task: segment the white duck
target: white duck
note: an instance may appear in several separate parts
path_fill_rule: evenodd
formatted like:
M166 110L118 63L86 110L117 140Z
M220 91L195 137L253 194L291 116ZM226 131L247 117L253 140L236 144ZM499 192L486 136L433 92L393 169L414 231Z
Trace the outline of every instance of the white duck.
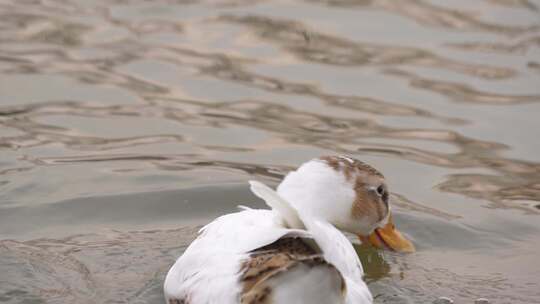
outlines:
M414 251L414 246L397 231L391 221L388 194L383 175L365 163L347 157L331 156L311 160L287 175L278 187L277 192L259 182L250 181L252 192L265 201L271 210L248 209L220 217L201 229L199 236L169 270L164 285L164 291L167 304L300 303L350 303L365 304L372 303L372 296L363 280L363 270L358 257L351 243L339 229L355 234L377 246L402 251Z

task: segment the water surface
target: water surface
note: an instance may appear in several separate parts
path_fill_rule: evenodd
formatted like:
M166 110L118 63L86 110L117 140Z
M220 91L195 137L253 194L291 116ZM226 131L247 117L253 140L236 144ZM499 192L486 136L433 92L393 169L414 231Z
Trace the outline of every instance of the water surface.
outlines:
M419 251L409 256L358 248L376 303L429 303L440 296L452 297L457 303L470 303L483 296L495 303L540 303L540 217L540 2L524 0L432 1L423 0L315 1L161 1L0 0L0 303L162 303L162 281L168 268L196 235L197 229L218 215L235 210L237 204L263 206L248 190L246 180L257 179L275 186L285 173L304 161L324 154L347 154L372 164L387 176L398 226L413 239Z

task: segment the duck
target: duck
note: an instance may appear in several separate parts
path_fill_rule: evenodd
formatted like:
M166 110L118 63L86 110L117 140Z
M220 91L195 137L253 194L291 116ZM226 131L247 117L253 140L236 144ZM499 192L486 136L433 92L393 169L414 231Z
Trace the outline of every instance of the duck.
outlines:
M164 295L167 304L211 304L215 303L232 304L295 304L342 303L369 304L373 302L373 298L363 278L364 272L358 256L350 240L351 235L378 248L410 253L415 250L414 246L395 226L392 220L388 188L383 175L373 167L359 160L345 156L323 156L308 161L287 174L275 190L258 181L249 181L251 192L266 203L269 209L253 209L241 205L239 211L221 216L199 230L199 234L169 270L164 281Z

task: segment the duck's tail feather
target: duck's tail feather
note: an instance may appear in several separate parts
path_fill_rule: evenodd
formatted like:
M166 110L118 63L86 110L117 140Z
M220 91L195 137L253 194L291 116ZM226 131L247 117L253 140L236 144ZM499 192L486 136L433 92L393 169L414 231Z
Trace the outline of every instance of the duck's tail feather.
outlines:
M260 182L256 181L249 181L251 191L257 196L265 201L268 206L279 213L288 227L298 229L304 229L305 227L296 209L287 202L287 201L280 197L278 193L274 190Z

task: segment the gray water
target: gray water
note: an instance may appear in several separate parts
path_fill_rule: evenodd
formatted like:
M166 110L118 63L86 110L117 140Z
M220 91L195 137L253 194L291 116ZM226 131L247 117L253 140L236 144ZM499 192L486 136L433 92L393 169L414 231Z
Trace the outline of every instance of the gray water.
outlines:
M0 303L162 303L162 281L167 270L195 236L198 228L218 215L235 210L235 205L263 206L248 191L246 180L256 179L275 186L286 172L317 155L346 154L370 163L386 175L398 226L413 240L419 250L410 256L358 248L376 303L429 303L440 296L452 297L457 303L470 303L482 296L494 303L540 303L540 14L540 1L512 0L445 1L409 0L248 1L36 0L0 0Z

